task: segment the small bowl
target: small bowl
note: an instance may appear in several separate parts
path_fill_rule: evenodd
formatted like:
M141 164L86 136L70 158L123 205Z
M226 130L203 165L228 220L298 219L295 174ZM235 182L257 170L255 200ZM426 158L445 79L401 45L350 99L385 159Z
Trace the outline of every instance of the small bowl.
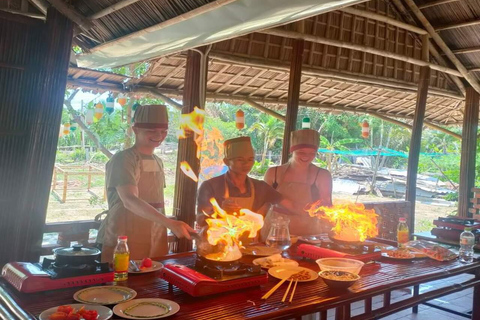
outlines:
M343 271L352 273L358 275L362 268L364 264L363 262L358 260L345 258L323 258L315 261L320 266L320 271Z
M361 278L359 275L350 272L340 271L322 271L318 274L323 280L330 288L337 289L346 289L350 287L357 281Z

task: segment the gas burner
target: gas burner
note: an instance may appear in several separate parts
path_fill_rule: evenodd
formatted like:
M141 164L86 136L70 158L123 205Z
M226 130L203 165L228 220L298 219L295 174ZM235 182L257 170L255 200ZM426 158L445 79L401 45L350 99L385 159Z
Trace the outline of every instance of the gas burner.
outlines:
M261 272L261 266L249 265L245 264L238 261L224 262L224 261L219 262L203 258L198 255L194 266L188 266L191 268L216 280L223 280L232 276L260 274Z
M375 243L369 242L368 240L364 242L358 243L346 244L348 243L340 243L330 240L325 239L320 243L320 247L329 249L349 254L355 255L369 253L373 253L380 250L375 247Z
M53 259L44 258L41 266L42 270L49 274L52 279L57 279L71 277L75 276L90 275L94 274L110 272L111 271L109 267L108 263L101 263L95 260L95 263L91 264L72 265L66 264L59 264Z

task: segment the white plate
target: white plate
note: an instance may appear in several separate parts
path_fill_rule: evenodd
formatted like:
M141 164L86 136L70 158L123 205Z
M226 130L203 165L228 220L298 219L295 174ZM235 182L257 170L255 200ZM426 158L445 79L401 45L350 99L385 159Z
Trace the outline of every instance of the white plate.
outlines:
M132 260L139 266L140 270L139 272L133 270L132 266L129 265L129 269L128 272L134 274L147 273L157 271L162 269L163 268L163 264L159 262L155 261L152 261L152 267L148 268L140 268L141 264L142 264L142 260Z
M316 280L318 277L318 273L310 269L302 267L284 267L280 266L278 267L274 267L269 269L268 272L271 276L275 277L275 278L283 280L283 279L288 278L294 274L295 274L302 271L309 275L309 279L298 279L298 282L307 282Z
M112 310L104 306L98 305L73 304L68 304L68 306L70 306L75 309L79 310L82 306L86 308L84 309L91 310L95 310L98 312L98 316L97 320L105 320L110 319L113 315L113 314ZM49 320L49 316L57 311L58 306L46 310L41 313L39 317L39 320Z
M298 266L298 262L294 260L285 258L281 258L284 260L282 261L268 263L267 258L257 258L252 261L252 264L262 266L260 267L268 269L270 268L280 266L290 266L294 267Z
M87 304L108 305L117 304L123 302L128 301L134 298L137 294L137 292L127 287L117 286L101 286L97 287L92 287L81 290L76 292L73 297L76 301Z
M118 316L129 319L144 319L142 320L165 318L163 317L168 317L176 313L180 310L180 306L176 303L170 300L153 298L146 298L142 299L136 299L116 305L113 309L113 312Z
M282 250L278 248L265 246L250 246L245 248L241 249L241 252L246 255L263 256L268 256L280 253L282 252Z

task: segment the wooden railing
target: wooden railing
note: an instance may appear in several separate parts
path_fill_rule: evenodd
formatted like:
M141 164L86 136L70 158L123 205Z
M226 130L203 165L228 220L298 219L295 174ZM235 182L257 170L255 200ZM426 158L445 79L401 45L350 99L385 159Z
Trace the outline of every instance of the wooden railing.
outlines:
M95 246L96 238L90 238L90 229L98 230L101 222L93 220L84 220L82 221L59 222L53 223L47 223L44 228L44 234L49 233L58 233L58 238L55 244L42 245L40 252L41 256L51 255L53 250L60 247L70 247L73 241L80 243L86 247L90 247ZM169 232L167 240L170 246L172 243L176 241L176 237L171 233Z
M471 213L473 218L478 219L480 220L480 188L472 188L471 190L473 194L473 196L470 200L471 204L472 202L472 206L473 207L469 208L469 213Z

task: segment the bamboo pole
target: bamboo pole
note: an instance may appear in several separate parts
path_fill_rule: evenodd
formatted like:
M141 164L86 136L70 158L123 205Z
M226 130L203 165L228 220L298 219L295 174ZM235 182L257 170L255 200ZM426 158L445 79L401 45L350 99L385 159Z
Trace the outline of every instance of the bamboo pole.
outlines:
M399 28L419 34L429 34L426 30L420 28L389 17L369 11L356 9L352 7L348 7L338 10L352 15L353 15L362 17L385 23L390 25L399 27Z
M218 0L209 3L200 7L178 16L147 28L131 33L127 35L105 43L99 45L90 49L91 52L95 52L111 46L128 40L132 38L136 38L152 32L157 31L175 24L179 22L185 21L192 18L204 13L209 12L236 1L237 0ZM62 1L60 0L53 0L56 1Z
M42 20L46 20L46 16L39 14L28 12L21 11L12 9L4 8L0 8L0 11L2 11L18 15L26 16L26 17L38 19Z
M285 116L278 113L270 109L265 107L259 103L247 98L245 101L248 104L253 107L282 121L285 121ZM208 93L207 96L208 98Z
M438 65L422 60L391 52L386 51L363 45L351 43L346 41L335 40L307 34L303 34L293 31L284 30L284 29L276 28L260 31L260 33L295 39L302 39L306 41L327 45L365 52L372 54L402 61L420 66L428 66L434 70L461 77L463 76L459 71L443 66Z
M440 26L435 27L435 31L439 32L440 31L448 30L466 27L479 25L480 24L480 20L476 19L477 20L468 21L464 22L456 23Z
M33 4L42 14L46 15L49 4L48 3L46 0L29 0L29 2Z
M139 1L140 0L122 0L93 14L88 17L88 19L93 20L98 19L102 17L110 14L121 9Z
M424 9L429 8L435 6L437 6L454 2L461 1L459 0L438 0L434 1L428 2L419 6L419 9Z
M416 25L416 20L413 19L409 11L407 11L405 7L400 0L392 0L395 7L398 11L400 15L408 19L410 23L415 23ZM433 40L429 39L429 48L430 52L435 59L440 64L444 66L448 66L448 64L445 60L441 55L433 44ZM465 87L461 80L457 77L449 75L446 76L458 87L464 98L465 94Z
M82 30L87 30L91 29L94 25L82 15L79 13L74 9L68 6L64 1L60 0L48 0L52 6L56 8L59 12L79 26Z
M346 80L344 81L355 83L361 82L377 88L386 88L400 90L408 90L414 92L418 90L417 86L409 82L393 79L375 76L369 76L346 71L334 71L319 67L309 67L303 66L302 71L303 75L310 75L325 78ZM261 68L268 68L272 70L280 70L285 71L289 70L288 64L281 62L272 60L252 58L216 52L210 52L209 56L214 59L216 59L234 64L246 66L255 66ZM464 100L464 97L456 92L437 88L429 90L429 94Z
M465 110L462 134L463 139L461 149L460 176L459 190L458 213L459 217L469 217L470 199L472 194L471 190L475 185L475 180L476 172L475 167L477 146L476 148L479 114L479 95L473 88L469 87L467 91L465 106Z
M453 50L451 51L455 54L466 54L471 53L480 52L480 46L475 46L477 47L472 47L459 49Z
M430 23L417 6L413 0L405 0L405 1L410 9L417 18L423 25L435 42L440 48L447 56L457 68L463 76L477 92L480 92L480 85L477 80L474 76L469 74L467 70L464 66L453 53L440 36L436 33L434 29Z

